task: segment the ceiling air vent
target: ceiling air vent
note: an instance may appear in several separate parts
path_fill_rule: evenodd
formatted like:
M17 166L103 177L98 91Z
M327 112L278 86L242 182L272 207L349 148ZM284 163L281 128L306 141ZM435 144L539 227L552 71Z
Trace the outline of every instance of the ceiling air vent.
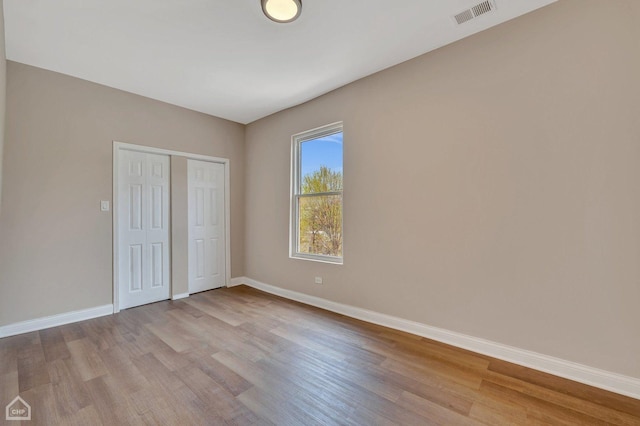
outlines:
M494 11L496 7L493 1L486 0L458 14L453 17L457 24L460 25L473 19L481 15Z

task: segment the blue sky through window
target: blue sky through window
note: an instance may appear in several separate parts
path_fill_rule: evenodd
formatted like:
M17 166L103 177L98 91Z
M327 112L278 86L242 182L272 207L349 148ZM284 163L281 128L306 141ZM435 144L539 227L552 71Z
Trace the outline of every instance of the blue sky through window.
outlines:
M301 178L315 171L319 170L321 166L327 166L333 171L343 172L343 132L339 132L328 136L308 141L301 143Z

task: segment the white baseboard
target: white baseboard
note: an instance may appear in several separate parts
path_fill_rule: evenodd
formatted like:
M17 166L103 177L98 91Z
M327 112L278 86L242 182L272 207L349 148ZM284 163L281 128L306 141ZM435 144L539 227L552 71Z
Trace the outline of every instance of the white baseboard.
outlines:
M113 305L109 304L91 308L64 313L20 322L3 326L0 327L0 338L31 332L80 321L113 314Z
M236 285L242 283L257 289L286 298L365 321L417 335L523 366L634 398L640 399L640 379L615 373L522 349L463 334L376 312L273 286L245 277L234 278Z
M228 288L243 284L248 279L245 277L235 277L237 278L232 278L227 286Z
M174 295L172 296L172 300L177 300L189 297L189 293L187 292L188 293L183 293Z

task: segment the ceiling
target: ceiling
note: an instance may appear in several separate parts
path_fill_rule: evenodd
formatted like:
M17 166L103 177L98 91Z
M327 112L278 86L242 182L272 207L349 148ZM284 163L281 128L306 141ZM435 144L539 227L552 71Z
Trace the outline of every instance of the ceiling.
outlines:
M289 24L275 24L262 14L260 0L4 0L7 59L62 73L238 122L247 123L314 98L351 82L551 3L556 0L495 0L497 10L460 25L456 24L452 16L481 2L475 0L303 0L303 12L298 20Z

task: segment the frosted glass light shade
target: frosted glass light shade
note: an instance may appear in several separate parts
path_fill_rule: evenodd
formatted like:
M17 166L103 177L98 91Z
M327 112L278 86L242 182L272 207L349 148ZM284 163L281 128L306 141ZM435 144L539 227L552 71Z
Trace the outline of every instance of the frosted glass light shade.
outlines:
M262 8L265 15L270 19L276 22L283 23L291 22L298 18L301 12L302 5L300 0L261 0Z

